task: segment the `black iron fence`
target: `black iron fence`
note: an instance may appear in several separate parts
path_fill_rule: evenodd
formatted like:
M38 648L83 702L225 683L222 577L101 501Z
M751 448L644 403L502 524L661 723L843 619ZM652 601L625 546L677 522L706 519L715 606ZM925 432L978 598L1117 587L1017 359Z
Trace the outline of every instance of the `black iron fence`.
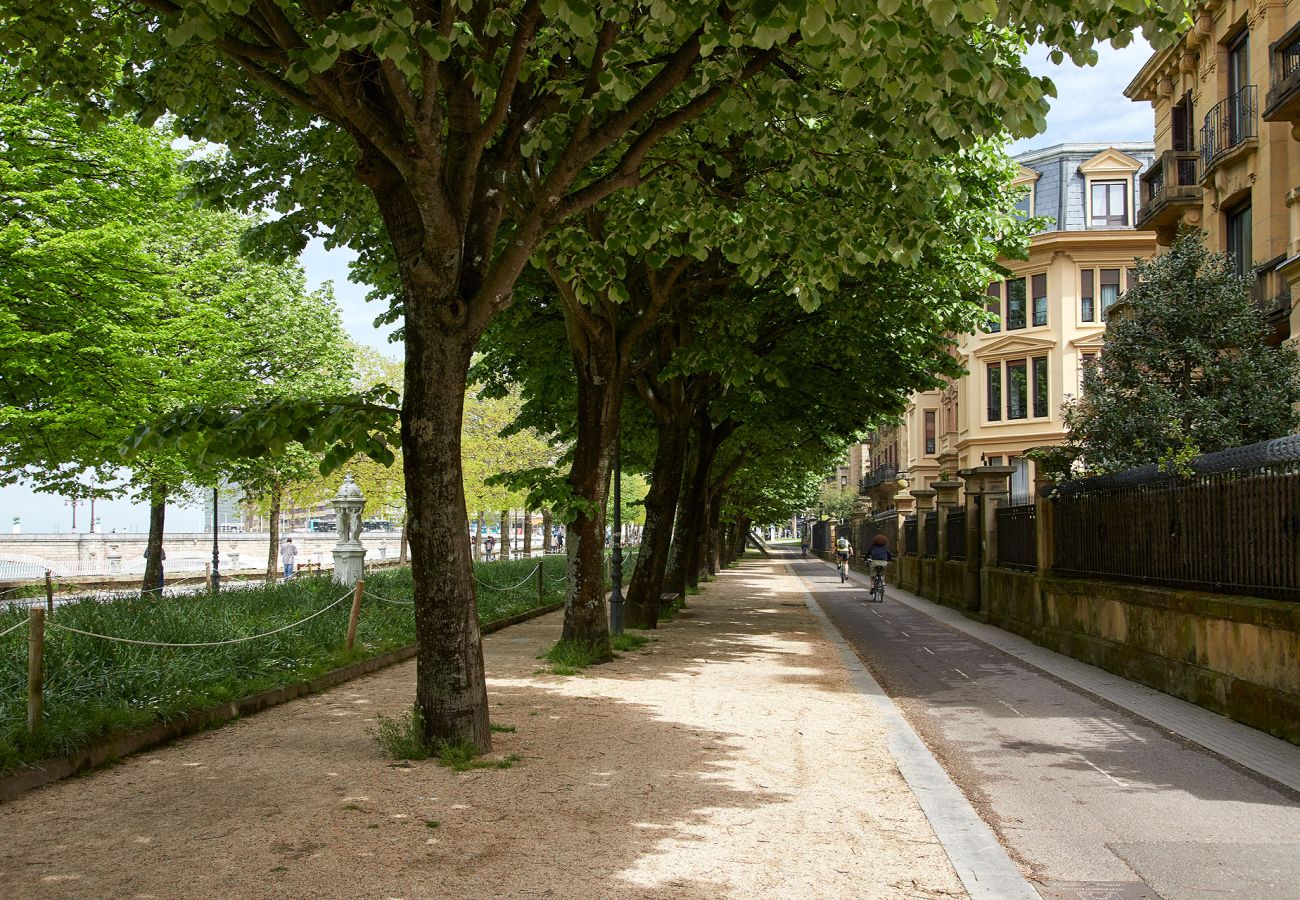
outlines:
M1192 461L1190 477L1172 476L1150 466L1111 476L1067 482L1058 488L1054 506L1054 573L1072 577L1090 577L1287 600L1300 600L1300 434L1277 440L1199 457Z
M947 557L951 560L965 560L967 555L966 532L966 526L967 514L965 509L949 510L946 520Z
M907 555L915 556L918 555L918 525L916 517L912 516L905 519L903 523L903 552Z
M926 511L922 524L924 557L938 557L938 515L937 511Z
M893 511L879 513L867 520L865 527L866 535L866 540L862 541L858 548L860 552L865 553L866 548L877 535L885 535L888 547L895 553L899 553L899 515Z
M997 524L997 564L1001 567L1033 571L1037 569L1037 523L1035 506L1031 504L1001 507L996 510Z

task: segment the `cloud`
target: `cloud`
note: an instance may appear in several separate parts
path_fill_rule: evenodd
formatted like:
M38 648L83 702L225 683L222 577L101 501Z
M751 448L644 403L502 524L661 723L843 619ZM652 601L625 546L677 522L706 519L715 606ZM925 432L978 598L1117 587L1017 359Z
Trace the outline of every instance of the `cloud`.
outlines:
M1032 73L1052 78L1058 92L1047 118L1047 130L1036 137L1018 140L1011 145L1010 152L1015 154L1068 142L1153 141L1154 122L1150 104L1131 101L1123 95L1124 89L1152 53L1150 46L1138 36L1130 46L1117 50L1108 44L1098 45L1099 61L1095 67L1077 67L1067 60L1059 66L1049 63L1047 49L1041 46L1031 47L1024 60Z

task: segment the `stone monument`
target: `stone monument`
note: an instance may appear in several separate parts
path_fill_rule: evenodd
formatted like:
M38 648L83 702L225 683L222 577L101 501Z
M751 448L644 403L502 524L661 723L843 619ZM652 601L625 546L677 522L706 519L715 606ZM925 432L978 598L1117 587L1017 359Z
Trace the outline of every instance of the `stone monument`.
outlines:
M365 550L360 541L362 517L365 499L349 473L331 503L336 512L337 530L337 541L333 551L334 567L333 579L340 584L351 585L363 578Z

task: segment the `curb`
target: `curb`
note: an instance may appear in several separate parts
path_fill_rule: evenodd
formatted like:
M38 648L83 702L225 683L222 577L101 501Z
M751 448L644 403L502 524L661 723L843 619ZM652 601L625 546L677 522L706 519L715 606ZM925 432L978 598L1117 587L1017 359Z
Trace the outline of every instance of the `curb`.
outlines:
M973 900L1040 900L1040 895L1031 885L992 832L906 720L897 706L871 674L827 615L802 578L789 564L794 560L783 560L785 571L799 582L806 606L817 620L827 640L836 647L853 686L865 700L875 705L886 721L886 737L890 754L916 799L960 880Z
M409 644L329 671L312 679L262 691L237 700L180 714L176 719L131 732L111 734L73 755L39 762L8 776L0 776L0 803L9 800L33 789L106 764L125 756L223 725L229 722L335 686L412 658L416 655L416 644ZM564 608L563 601L483 624L481 634L488 634Z

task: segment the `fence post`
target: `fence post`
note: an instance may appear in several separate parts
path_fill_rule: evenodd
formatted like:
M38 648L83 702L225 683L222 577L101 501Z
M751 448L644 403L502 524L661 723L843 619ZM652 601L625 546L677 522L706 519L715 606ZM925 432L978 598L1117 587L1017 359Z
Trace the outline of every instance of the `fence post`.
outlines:
M545 555L539 561L536 571L537 577L537 583L538 605L541 606L544 598L544 575L543 566Z
M46 609L49 617L52 618L54 613L54 602L52 576L51 572L48 568L45 572Z
M997 510L1008 503L1010 496L1009 479L1014 470L1013 466L981 466L973 470L982 477L980 529L982 534L982 565L980 573L980 612L988 613L989 604L983 601L992 599L988 584L988 571L997 566Z
M981 607L981 573L983 561L981 519L981 496L983 481L974 467L959 470L959 475L964 480L966 517L965 521L966 541L966 558L963 579L963 600L965 609L970 612L978 612Z
M353 647L359 616L364 586L364 580L357 580L355 584L354 595L347 631L345 649L351 651Z
M958 494L963 484L959 481L944 480L934 482L933 487L937 493L936 501L937 511L938 540L937 561L946 561L949 555L948 538L948 513L959 505Z
M914 500L913 514L915 518L917 546L916 565L916 582L915 592L922 597L932 597L933 593L929 588L934 574L934 563L927 564L926 527L926 519L930 511L934 509L935 499L937 492L931 488L922 488L909 491ZM931 577L927 579L927 568Z
M39 607L30 607L29 612L28 645L28 690L27 729L29 734L35 734L41 727L43 716L43 647L45 610Z

